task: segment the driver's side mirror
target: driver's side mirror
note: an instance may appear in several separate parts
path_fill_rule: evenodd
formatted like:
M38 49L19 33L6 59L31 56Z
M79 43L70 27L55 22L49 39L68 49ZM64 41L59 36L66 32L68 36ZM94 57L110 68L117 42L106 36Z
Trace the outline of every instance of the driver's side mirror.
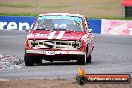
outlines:
M88 34L89 33L92 33L92 29L87 29Z

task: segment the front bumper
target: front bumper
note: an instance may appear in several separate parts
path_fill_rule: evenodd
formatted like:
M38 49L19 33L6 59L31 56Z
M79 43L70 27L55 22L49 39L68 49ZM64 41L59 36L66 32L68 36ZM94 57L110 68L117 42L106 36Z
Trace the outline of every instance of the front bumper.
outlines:
M47 55L85 55L85 52L81 51L76 51L74 50L72 51L68 51L64 50L66 51L62 51L56 50L58 51L48 50L26 50L25 53L28 54L34 54Z

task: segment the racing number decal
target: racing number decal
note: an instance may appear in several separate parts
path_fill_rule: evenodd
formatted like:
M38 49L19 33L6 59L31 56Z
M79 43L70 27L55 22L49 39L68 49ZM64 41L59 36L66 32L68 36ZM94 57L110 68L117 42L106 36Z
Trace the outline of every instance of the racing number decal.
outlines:
M57 31L54 31L49 34L48 39L53 39L54 35L56 32Z
M55 28L66 29L66 24L54 24ZM56 39L61 39L63 36L65 32L66 31L60 31L60 32ZM53 39L54 35L55 35L56 31L54 31L50 33L48 37L48 39Z
M60 31L60 32L57 37L56 39L61 39L63 36L65 32L66 31ZM55 35L56 31L54 31L50 33L48 37L48 39L53 39L54 35Z
M66 31L60 31L60 32L56 39L61 39L63 36L65 32Z
M55 28L67 29L66 28L66 24L54 24Z

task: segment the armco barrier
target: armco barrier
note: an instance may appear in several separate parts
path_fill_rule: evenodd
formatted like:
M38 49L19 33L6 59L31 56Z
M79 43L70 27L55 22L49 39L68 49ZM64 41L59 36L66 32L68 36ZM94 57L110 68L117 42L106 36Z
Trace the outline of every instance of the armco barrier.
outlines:
M11 29L16 30L22 30L29 29L34 21L35 17L29 16L0 16L0 29L11 30ZM101 20L99 19L88 19L89 25L90 23L90 28L94 30L92 31L95 33L101 33Z

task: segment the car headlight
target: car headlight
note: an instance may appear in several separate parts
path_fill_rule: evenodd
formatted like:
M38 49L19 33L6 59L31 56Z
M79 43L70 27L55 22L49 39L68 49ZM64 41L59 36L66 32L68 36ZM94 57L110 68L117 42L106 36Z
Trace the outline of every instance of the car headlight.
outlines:
M36 46L37 44L38 46L38 42L34 40L28 40L29 47L31 48Z
M82 44L80 41L76 41L72 43L72 46L75 48L79 48L83 45Z

